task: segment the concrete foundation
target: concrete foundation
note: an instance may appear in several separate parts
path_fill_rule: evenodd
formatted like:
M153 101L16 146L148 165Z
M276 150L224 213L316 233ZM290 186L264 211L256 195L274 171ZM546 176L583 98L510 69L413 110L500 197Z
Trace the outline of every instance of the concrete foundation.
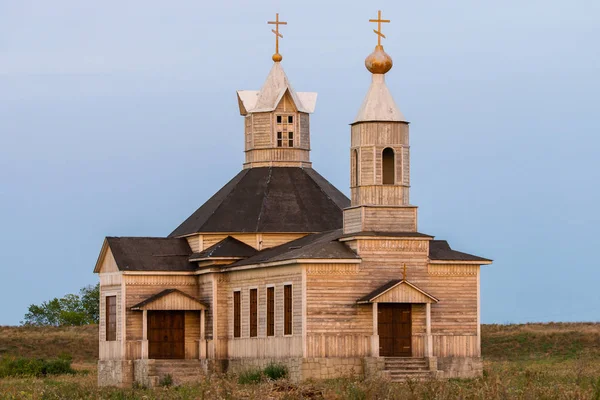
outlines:
M133 361L111 360L98 361L98 386L106 386L129 387L133 384L134 377L133 368Z
M481 357L441 357L437 359L437 368L436 377L444 379L449 378L475 378L483 376L483 363Z

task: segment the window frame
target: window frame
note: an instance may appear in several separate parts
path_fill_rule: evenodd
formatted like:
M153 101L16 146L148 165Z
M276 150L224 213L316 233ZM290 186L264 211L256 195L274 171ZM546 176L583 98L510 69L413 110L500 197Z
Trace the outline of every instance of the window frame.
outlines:
M233 338L240 338L241 336L241 290L234 290L233 293Z
M117 295L106 295L105 298L105 341L117 341ZM111 304L112 301L115 304Z
M275 336L275 286L267 286L266 305L266 336L271 337Z
M257 337L258 335L258 288L250 288L249 291L249 337Z
M283 307L284 321L284 328L283 330L284 336L291 336L293 333L293 284L284 284L284 303Z

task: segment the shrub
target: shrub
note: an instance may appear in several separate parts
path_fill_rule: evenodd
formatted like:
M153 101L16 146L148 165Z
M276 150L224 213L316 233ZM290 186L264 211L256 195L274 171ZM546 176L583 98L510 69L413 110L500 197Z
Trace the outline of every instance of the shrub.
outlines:
M71 367L71 360L67 358L62 358L51 360L34 359L20 357L22 358L6 358L0 359L0 378L14 376L27 376L40 377L48 375L75 374L76 371Z
M169 387L173 385L173 379L171 374L166 374L161 378L159 382L159 386L164 387Z
M253 384L260 383L262 380L263 376L261 371L257 369L250 369L242 372L240 374L238 378L238 383L241 384Z
M270 379L272 380L276 380L280 379L285 378L288 376L288 371L286 366L281 364L271 363L263 370L264 375Z

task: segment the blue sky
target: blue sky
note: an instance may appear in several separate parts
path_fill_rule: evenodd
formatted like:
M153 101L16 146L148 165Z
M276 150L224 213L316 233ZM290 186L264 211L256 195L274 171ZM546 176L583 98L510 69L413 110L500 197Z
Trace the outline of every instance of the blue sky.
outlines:
M50 2L0 0L0 305L0 324L18 324L29 305L69 293L98 280L92 272L104 236L165 236L241 169L243 158L243 122L237 111L236 89L258 90L269 72L274 41L267 22L278 12L289 24L282 28L283 65L296 90L319 92L317 110L311 121L313 167L344 192L349 193L349 127L371 80L363 62L377 40L368 21L380 10L393 22L384 27L384 46L395 62L386 80L399 106L411 124L411 202L419 207L419 230L450 242L454 248L495 259L494 265L482 267L482 320L486 323L600 320L600 269L594 251L600 218L599 128L600 104L600 3L596 1L520 1L484 2L472 0L403 2L245 1L115 1L89 2L57 0Z

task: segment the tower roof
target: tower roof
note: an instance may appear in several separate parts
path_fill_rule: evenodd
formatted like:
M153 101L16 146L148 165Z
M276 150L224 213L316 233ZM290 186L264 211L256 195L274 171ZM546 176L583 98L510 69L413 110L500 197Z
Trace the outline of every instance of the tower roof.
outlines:
M240 114L245 115L256 112L269 112L274 111L287 91L299 112L313 113L316 103L317 93L309 92L300 92L296 93L292 87L286 75L280 62L275 62L272 67L267 78L260 91L249 91L245 90L237 91Z
M201 232L226 232L230 233L241 232L321 232L341 228L343 221L342 210L350 204L347 197L311 168L289 167L260 167L243 170L205 203L171 233L170 237L179 237Z
M393 121L404 122L406 121L404 116L397 106L385 82L385 74L373 74L371 84L355 119L354 123L370 121Z

